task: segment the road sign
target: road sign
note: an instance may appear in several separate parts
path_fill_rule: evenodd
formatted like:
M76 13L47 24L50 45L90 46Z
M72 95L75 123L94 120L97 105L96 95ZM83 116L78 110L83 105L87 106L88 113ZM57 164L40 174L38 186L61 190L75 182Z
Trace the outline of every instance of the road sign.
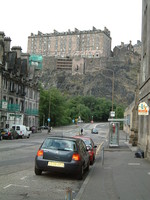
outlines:
M48 122L50 122L50 118L48 118Z
M143 102L139 104L138 109L138 115L149 115L149 106L144 102Z
M111 111L110 114L111 117L115 117L115 111Z

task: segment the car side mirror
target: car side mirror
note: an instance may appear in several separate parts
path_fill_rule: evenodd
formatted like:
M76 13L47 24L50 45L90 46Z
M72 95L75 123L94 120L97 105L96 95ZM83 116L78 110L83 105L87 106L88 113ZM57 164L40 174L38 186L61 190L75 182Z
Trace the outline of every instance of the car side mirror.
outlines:
M87 146L87 151L91 150L93 148L90 146L91 145Z

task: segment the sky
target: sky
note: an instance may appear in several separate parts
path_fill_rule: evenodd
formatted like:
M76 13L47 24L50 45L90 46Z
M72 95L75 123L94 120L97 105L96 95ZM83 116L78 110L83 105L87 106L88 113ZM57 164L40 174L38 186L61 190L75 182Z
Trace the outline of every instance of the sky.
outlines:
M5 33L5 37L10 37L12 41L11 42L11 46L21 46L23 54L27 52L28 35L29 37L32 33L37 34L39 30L43 33L52 33L54 29L60 32L67 32L69 28L72 32L76 28L81 31L86 30L92 30L93 26L98 29L103 30L106 26L109 30L111 35L112 41L111 45L112 49L123 42L126 44L131 40L133 45L137 43L137 39L141 41L142 9L142 0L93 0L91 1L85 0L22 0L3 0L0 4L1 9L0 12L0 31L3 31Z

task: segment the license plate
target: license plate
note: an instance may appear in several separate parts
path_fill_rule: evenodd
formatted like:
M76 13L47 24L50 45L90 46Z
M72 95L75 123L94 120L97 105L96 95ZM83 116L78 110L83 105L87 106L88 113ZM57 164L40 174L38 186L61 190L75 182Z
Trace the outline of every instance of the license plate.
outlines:
M48 164L48 166L59 167L65 168L64 167L64 163L62 162L49 161Z

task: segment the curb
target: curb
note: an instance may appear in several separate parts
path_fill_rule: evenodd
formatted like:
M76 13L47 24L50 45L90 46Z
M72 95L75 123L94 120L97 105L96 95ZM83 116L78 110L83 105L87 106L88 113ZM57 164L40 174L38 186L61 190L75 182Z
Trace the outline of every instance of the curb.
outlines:
M95 167L96 163L97 162L95 162L92 167L88 175L84 181L80 189L75 198L75 199L72 200L81 200L81 197L90 179ZM103 142L99 145L98 149L98 153L100 151L102 147L104 142ZM98 155L97 153L96 155Z

